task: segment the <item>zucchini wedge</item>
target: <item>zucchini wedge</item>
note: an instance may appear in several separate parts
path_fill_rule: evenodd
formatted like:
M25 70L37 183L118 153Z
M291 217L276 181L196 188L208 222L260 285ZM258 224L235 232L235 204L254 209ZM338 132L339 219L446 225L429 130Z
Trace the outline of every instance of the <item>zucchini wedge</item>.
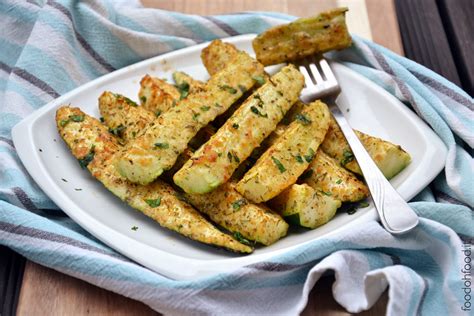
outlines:
M150 124L156 117L153 113L139 106L127 97L107 91L105 91L99 98L99 110L104 122L109 128L109 132L115 136L116 136L120 143L124 144L141 134Z
M268 203L272 209L276 210L290 223L308 228L313 229L326 223L333 218L337 210L341 205L341 201L321 193L306 184L293 184L287 189Z
M185 194L185 199L192 205L202 212L208 215L211 220L230 231L239 234L246 239L255 241L265 245L270 245L286 235L288 228L288 224L278 215L262 204L257 205L252 203L247 200L234 189L234 184L229 182L224 184L212 192L205 194Z
M186 149L189 142L199 130L222 113L241 97L245 90L250 89L255 83L254 77L263 74L263 66L245 53L239 52L238 56L224 69L213 76L206 84L205 91L193 95L178 102L176 106L163 113L154 121L154 125L149 128L139 137L127 145L126 149L117 162L117 167L121 175L135 183L146 184L150 183L165 171L172 167L180 153Z
M304 83L303 77L295 67L290 65L285 67L247 99L244 103L211 138L211 139L197 150L189 161L174 176L174 182L186 192L192 194L201 194L208 193L227 181L240 163L250 155L253 149L259 145L272 131L298 97Z
M367 151L376 164L387 179L391 179L399 173L410 164L411 158L409 154L398 145L393 144L389 142L376 137L371 136L355 130L356 134ZM327 135L321 146L324 152L338 161L343 166L347 169L357 174L362 175L360 168L355 159L349 145L346 140L339 126L332 116Z
M147 75L145 75L142 79L140 83L140 89L138 95L142 106L146 109L152 112L157 116L171 108L176 105L177 100L179 100L182 93L174 86L161 79Z
M350 46L352 42L345 21L345 12L349 10L346 8L339 8L331 11L325 12L313 17L298 19L291 23L277 26L271 28L259 35L253 40L252 44L258 60L266 66L296 60L308 56L325 53L327 51L346 48Z
M309 166L308 170L305 172L303 182L322 193L328 196L331 196L343 202L354 202L359 201L368 197L369 193L367 186L353 174L342 167L332 158L319 149L314 159Z
M297 115L295 120L289 125L282 136L277 139L271 147L266 150L256 163L244 176L239 182L237 186L237 191L250 200L256 203L264 202L276 196L286 188L295 183L300 175L306 170L313 159L319 146L323 140L329 126L330 114L329 110L324 102L316 101L307 106L304 110Z
M235 252L248 253L252 252L252 248L239 242L228 235L221 232L204 218L188 204L182 201L176 196L176 192L167 184L159 180L147 186L140 186L129 182L118 174L112 161L119 150L119 146L115 140L109 133L106 127L97 120L89 116L77 108L63 106L57 110L56 117L57 127L61 136L73 154L79 161L82 167L86 167L96 179L115 195L133 207L156 221L162 226L194 240L208 244L226 248Z

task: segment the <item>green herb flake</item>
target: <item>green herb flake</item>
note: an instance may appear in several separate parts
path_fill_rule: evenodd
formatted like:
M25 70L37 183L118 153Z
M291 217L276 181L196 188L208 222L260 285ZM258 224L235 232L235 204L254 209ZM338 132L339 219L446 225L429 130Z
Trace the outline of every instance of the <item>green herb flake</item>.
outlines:
M228 152L227 155L229 162L232 162L233 157L231 152Z
M144 200L150 207L155 208L159 206L160 206L161 202L161 197L160 197L156 199L146 199Z
M265 80L263 76L255 76L251 78L258 83L260 85L261 85L265 84Z
M312 175L314 171L311 169L306 170L300 177L300 180L304 180L310 178Z
M336 182L336 184L341 184L342 183L342 179L338 179Z
M147 100L146 96L140 96L140 100L142 104L145 104Z
M238 129L239 128L239 124L235 123L233 123L232 126L234 129Z
M301 155L296 155L295 158L298 163L304 163L304 161Z
M237 153L233 152L232 153L233 158L236 163L240 163L240 159L239 158L236 154Z
M345 165L353 160L354 160L354 156L352 152L349 150L345 149L343 152L343 159L341 161L341 165Z
M267 118L269 116L266 114L262 114L255 106L251 106L250 110L255 114L261 117Z
M311 148L310 147L308 154L304 156L305 160L309 163L313 160L315 155L315 151Z
M238 91L234 88L228 85L221 85L223 86L219 86L219 88L228 92L232 94L236 94L237 92Z
M105 121L106 120L102 117L99 118L101 119L99 119L101 123L104 123Z
M247 201L244 199L240 199L238 200L237 200L232 203L232 207L234 211L236 211L240 210L241 207L247 204Z
M180 100L184 99L185 98L189 95L190 86L188 82L184 81L183 82L175 86L178 90L180 93Z
M163 149L167 149L169 148L169 144L165 142L161 143L156 143L153 145L157 148Z
M69 120L61 120L60 123L61 128L62 127L66 126L69 122Z
M357 209L356 207L352 207L350 208L345 212L349 215L354 215L352 214L356 213Z
M208 111L210 108L210 106L201 106L200 109L204 112Z
M199 116L200 116L200 113L194 113L192 119L195 121L197 121Z
M161 110L157 110L155 113L155 116L158 117L162 114L162 111Z
M360 208L365 208L369 206L369 203L364 201L360 202L358 204L359 209Z
M333 194L330 192L321 191L321 193L327 196L331 196Z
M245 86L239 84L238 87L241 92L244 93L248 90L247 89Z
M281 173L282 173L286 171L286 169L282 163L276 158L272 156L271 158L272 160L278 168Z
M95 148L93 145L89 153L82 158L80 159L78 159L79 165L80 163L81 168L86 168L90 162L94 159L95 152Z
M138 104L132 100L127 97L123 96L121 96L125 102L131 106L136 107L138 106Z
M83 115L70 115L69 118L71 121L76 122L80 122L84 121L84 117L86 116Z
M216 102L215 105L215 107L222 107L222 105L220 105L220 104Z
M120 137L122 137L125 130L126 130L126 126L125 126L121 124L118 127L114 128L109 128L109 132L114 135Z
M250 246L251 244L251 242L243 237L240 232L235 232L233 235L235 239L239 241L240 243Z
M295 116L295 119L302 123L302 124L306 126L311 124L312 122L308 117L303 114L299 113Z
M138 227L136 226L132 226L131 229L133 231L137 231L138 229Z

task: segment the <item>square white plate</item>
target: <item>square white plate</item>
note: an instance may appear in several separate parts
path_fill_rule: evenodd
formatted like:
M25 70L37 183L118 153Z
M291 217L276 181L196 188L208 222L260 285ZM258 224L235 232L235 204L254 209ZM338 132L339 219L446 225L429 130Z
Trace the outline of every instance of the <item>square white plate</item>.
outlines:
M76 89L42 107L15 126L12 132L14 144L23 163L33 178L49 197L74 220L85 229L102 241L122 254L155 271L174 279L190 279L230 270L249 264L261 261L323 236L377 218L373 206L359 210L353 215L341 213L324 226L313 230L295 230L272 246L257 248L253 254L241 256L195 242L161 227L155 222L123 203L109 192L86 171L82 170L59 136L55 124L55 111L59 106L69 103L98 118L97 98L105 89L137 99L140 79L146 74L170 79L174 70L184 71L198 79L206 80L208 75L200 59L200 52L208 43L204 43L143 61L99 78ZM422 190L443 168L447 152L443 143L428 126L397 99L357 73L338 63L332 63L333 69L341 85L343 93L350 102L350 111L346 114L353 127L367 133L401 145L412 157L412 163L391 181L403 197L408 200ZM251 42L255 35L244 35L225 39L253 55ZM139 230L133 231L131 226L137 226Z

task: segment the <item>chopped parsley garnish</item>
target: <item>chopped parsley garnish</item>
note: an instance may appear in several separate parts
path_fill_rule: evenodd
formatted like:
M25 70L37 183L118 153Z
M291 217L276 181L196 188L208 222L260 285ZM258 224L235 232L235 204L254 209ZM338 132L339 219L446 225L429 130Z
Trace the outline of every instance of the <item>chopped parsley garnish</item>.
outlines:
M209 110L210 108L210 106L201 106L200 109L205 112Z
M227 155L229 162L232 162L232 156L231 152L228 152Z
M255 114L261 117L265 117L265 118L269 116L266 114L262 114L255 106L251 106L250 110Z
M122 137L125 130L126 130L126 126L125 126L121 124L118 127L114 128L109 128L109 132L114 135L120 137Z
M93 145L89 153L82 158L80 159L78 159L79 165L80 163L81 168L86 168L90 162L94 159L95 152L95 148Z
M254 76L253 79L254 80L260 85L263 85L265 82L265 80L263 76Z
M232 152L233 157L235 162L238 163L240 163L240 159L239 158L235 153L236 152Z
M311 177L314 171L311 169L309 169L305 171L300 177L301 180L303 180L307 179Z
M244 199L240 199L238 200L237 200L232 203L232 207L234 211L236 211L240 210L241 207L247 204L247 201Z
M306 126L306 125L310 125L312 122L309 118L304 115L305 114L298 113L295 118L296 118L296 120L300 121L302 124Z
M156 143L153 145L157 148L163 149L167 149L169 148L169 144L165 142L163 143Z
M282 173L286 171L286 169L282 163L276 158L272 156L271 158L272 160L278 168L281 173Z
M154 208L160 206L161 202L161 197L160 197L156 199L145 199L145 201L150 207Z
M198 121L197 120L200 115L200 113L194 113L192 118L194 121Z
M244 86L239 84L238 87L242 93L245 93L247 90L248 89Z
M304 156L305 160L309 163L314 159L315 153L313 149L311 148L310 147L308 154Z
M251 245L250 241L246 239L242 236L240 232L235 232L233 235L235 239L239 241L239 242L243 244L251 246L249 245Z
M137 107L138 105L137 103L127 97L123 96L121 96L124 100L125 102L131 106Z
M224 86L220 86L220 89L224 90L232 94L236 94L237 92L238 91L234 88L228 85L222 85Z
M68 125L66 124L70 121L68 120L61 120L60 122L60 126L63 127L66 125Z
M132 225L131 230L136 231L138 230L138 227L137 226L133 226Z
M146 96L140 96L140 100L143 104L146 103L147 99Z
M358 203L359 208L364 208L369 206L369 203L364 201Z
M215 105L217 107L222 107L222 105L220 105L220 104L216 102Z
M157 110L155 113L156 117L159 117L162 113L162 111L161 110Z
M105 119L102 117L100 117L100 122L103 123L105 122Z
M264 103L261 99L260 95L259 94L255 94L254 96L255 97L253 98L258 100L258 102L257 106L261 108L262 108Z
M345 165L353 160L354 160L354 156L352 152L349 150L345 149L343 152L343 160L342 158L341 163L343 166Z
M234 129L238 129L239 128L239 124L235 123L233 123L232 126Z
M298 163L304 163L304 161L301 155L296 155L295 158Z
M175 85L178 90L180 93L180 100L184 99L185 98L189 95L189 91L190 87L189 83L185 81L184 80L181 84Z
M321 193L327 196L331 196L333 194L330 192L321 191Z
M69 119L75 122L80 122L84 121L84 115L71 115L70 114Z
M336 182L336 184L341 184L342 183L342 179L338 179Z

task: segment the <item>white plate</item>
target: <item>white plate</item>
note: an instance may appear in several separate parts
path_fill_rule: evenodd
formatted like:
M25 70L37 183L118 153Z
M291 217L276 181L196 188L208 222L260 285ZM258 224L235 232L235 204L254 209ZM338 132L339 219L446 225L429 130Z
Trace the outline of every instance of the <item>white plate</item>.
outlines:
M85 229L102 241L122 254L155 271L174 279L189 279L231 270L242 266L261 261L323 236L377 218L373 206L359 210L353 215L339 214L325 226L309 231L293 232L273 245L256 249L252 255L240 256L192 241L161 227L157 223L129 207L109 192L87 172L82 170L59 136L55 124L55 111L59 106L69 103L82 109L89 114L99 117L97 99L104 90L110 90L136 99L140 80L146 73L171 80L172 71L178 69L186 72L198 79L206 80L208 75L200 60L200 53L206 43L153 58L119 70L88 83L47 104L15 126L12 132L14 144L23 163L33 178L49 197L74 220ZM367 133L401 145L412 156L413 162L391 182L407 201L424 188L443 168L447 152L445 146L429 127L397 99L368 80L340 64L332 63L333 69L341 85L343 93L349 98L351 111L346 114L353 127ZM253 54L251 44L254 34L225 39L238 47ZM138 231L130 230L132 226L138 226Z

